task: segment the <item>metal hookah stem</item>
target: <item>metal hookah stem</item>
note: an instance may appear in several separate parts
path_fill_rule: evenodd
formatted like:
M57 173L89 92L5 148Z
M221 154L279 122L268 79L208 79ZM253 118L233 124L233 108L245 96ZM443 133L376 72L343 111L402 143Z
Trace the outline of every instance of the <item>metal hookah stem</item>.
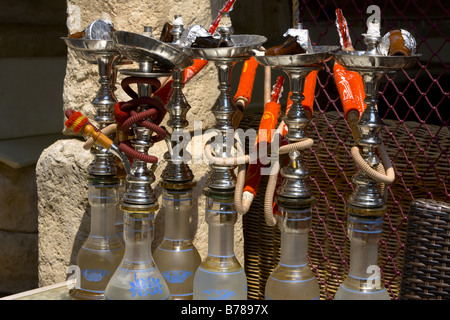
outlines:
M192 172L187 162L192 158L186 148L189 137L186 137L189 133L184 130L188 126L188 122L186 119L187 112L189 111L190 107L181 90L182 88L182 71L176 69L172 74L173 81L172 86L174 90L170 100L166 106L170 116L170 118L167 123L172 129L172 134L166 136L168 151L164 156L167 161L167 165L162 174L161 177L165 182L180 183L190 183L194 177ZM189 188L189 186L181 187L181 189Z
M360 72L364 85L366 107L357 124L358 132L356 143L362 153L361 155L364 160L370 167L375 169L380 165L381 161L377 154L376 150L382 143L380 136L380 132L385 124L378 114L377 101L378 88L380 80L385 73L373 70L364 70ZM380 192L378 182L361 170L351 178L356 188L349 199L349 204L353 206L365 208L374 208L376 212L377 209L385 206L385 198ZM376 39L372 37L366 37L364 40L368 46L368 50L365 54L370 55L370 50L373 51L380 39Z
M307 201L311 198L311 193L309 175L309 170L302 162L302 150L289 151L289 156L290 160L288 165L279 170L284 179L282 184L277 191L278 195L276 200L287 199L295 200L298 204L290 203L286 203L282 205L288 208L294 206L294 209L300 202ZM290 143L294 143L308 138L305 133L305 130L310 121L305 112L301 102L304 100L303 91L306 75L313 69L306 67L302 68L295 67L285 69L289 75L291 91L291 99L293 103L284 120L288 129L286 136Z
M188 133L184 130L188 123L185 116L190 108L181 90L182 86L182 70L174 70L172 74L173 82L173 93L166 107L170 116L167 123L172 129L172 135L166 134L166 141L168 149L164 156L168 163L162 172L160 184L163 190L162 194L163 206L165 210L164 237L162 242L154 252L154 258L167 283L173 300L191 300L193 296L193 279L196 271L201 262L201 258L197 250L190 240L190 228L189 219L194 208L193 189L195 185L194 176L187 162L191 158L186 148L186 141L191 137L185 137Z
M138 205L154 207L153 210L157 209L158 205L151 185L155 180L154 174L147 166L146 162L138 159L134 159L130 174L127 177L128 186L123 196L123 205ZM132 143L136 151L147 155L149 149L153 144L151 141L151 136L152 132L148 128L137 126L133 128L134 136ZM152 93L152 86L146 83L138 83L138 97L150 97ZM139 61L139 71L146 73L151 73L153 69L153 61ZM140 106L140 111L144 111L146 106Z
M100 87L95 98L93 99L92 103L97 109L97 114L94 119L99 123L100 130L106 126L114 122L114 118L112 112L117 100L114 93L116 74L117 70L114 66L115 61L118 57L106 56L102 56L98 58L98 71L100 75L99 81Z
M116 70L113 65L118 58L117 53L103 53L97 59L100 87L97 92L95 97L91 102L96 110L96 114L94 118L98 123L99 129L101 130L114 122L113 110L117 100L113 92ZM94 155L94 159L89 167L89 173L92 175L116 175L117 169L114 155L100 146L93 146L90 152Z
M222 158L233 158L232 149L234 146L234 128L232 120L237 108L234 104L229 93L231 89L231 74L234 62L227 59L216 61L216 67L218 71L219 80L219 84L218 88L220 92L219 96L214 105L212 111L216 119L216 123L215 127L221 136L217 138L219 141L214 149L215 153L215 157ZM210 164L211 170L209 179L206 186L217 192L221 193L225 192L230 194L231 198L236 184L236 176L234 172L236 165L228 165Z

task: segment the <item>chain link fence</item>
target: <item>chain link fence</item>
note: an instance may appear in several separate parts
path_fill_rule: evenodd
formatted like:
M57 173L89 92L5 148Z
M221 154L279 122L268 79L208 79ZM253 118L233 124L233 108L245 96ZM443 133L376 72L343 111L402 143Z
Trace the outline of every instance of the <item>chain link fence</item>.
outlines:
M365 50L361 35L365 30L365 23L369 15L365 11L367 7L373 4L379 5L381 12L382 35L395 28L402 28L412 33L417 40L417 53L423 55L415 67L384 76L379 88L378 112L386 124L382 136L395 169L396 181L390 186L386 214L384 218L384 230L379 251L383 280L392 298L398 299L401 279L408 211L411 201L422 197L447 202L450 197L450 165L449 152L450 144L449 109L449 39L450 11L442 1L387 1L381 4L371 1L303 1L300 5L300 19L308 29L313 30L312 41L318 44L338 44L334 10L341 7L348 22L354 46L357 50ZM330 299L348 271L349 263L349 242L346 229L345 203L352 191L351 177L357 170L349 151L354 142L344 116L332 74L332 61L319 79L316 93L315 112L309 135L317 142L307 161L317 199L315 223L312 231L313 239L310 243L310 257L323 289L322 297ZM327 272L320 271L327 268Z
M309 31L312 42L317 45L335 45L340 43L335 25L335 8L341 8L347 21L355 50L365 50L361 34L366 32L367 6L378 5L381 10L381 35L397 27L407 30L416 38L418 54L422 55L420 61L414 67L384 76L379 85L378 111L386 125L381 135L395 169L396 179L389 189L383 232L379 250L379 266L382 272L382 278L392 298L398 300L402 275L408 212L411 201L421 198L449 202L450 172L449 80L450 54L449 38L450 10L443 1L387 1L380 3L373 1L298 1L299 19ZM320 282L322 299L332 299L338 287L348 273L350 244L346 231L347 218L345 210L346 202L353 190L352 177L358 170L350 154L350 149L355 143L344 114L332 73L334 61L330 60L324 71L319 72L314 107L314 114L308 130L309 135L315 142L310 153L305 156L305 164L310 169L312 190L317 200L313 208L313 224L309 241L309 257L312 267ZM249 215L244 217L244 232L246 236L246 267L249 279L249 298L263 299L265 281L279 259L279 232L274 228L267 228L261 220L259 204L254 204ZM255 229L259 230L257 235L252 235Z

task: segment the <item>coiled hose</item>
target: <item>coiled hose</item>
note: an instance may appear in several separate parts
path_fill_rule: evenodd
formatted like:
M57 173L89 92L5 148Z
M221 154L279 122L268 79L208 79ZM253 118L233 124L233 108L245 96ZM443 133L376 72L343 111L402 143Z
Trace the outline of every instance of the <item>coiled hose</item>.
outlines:
M278 176L280 169L279 157L272 168L272 171L269 177L265 194L264 205L264 213L265 221L268 226L275 226L277 222L277 218L274 216L273 209L273 199L277 183ZM278 151L279 155L286 154L290 153L292 151L299 151L305 149L311 148L314 142L311 138L306 138L300 141L281 146ZM281 122L275 134L274 139L278 139L277 135L280 136L284 126L284 121Z
M211 163L219 165L238 165L238 171L234 197L236 211L240 214L245 214L248 210L252 202L250 199L243 197L243 193L246 171L246 165L250 160L250 156L244 154L243 146L237 135L235 145L238 155L234 157L226 158L214 157L210 139L206 144L204 151L206 157ZM274 164L273 170L269 178L265 195L264 211L265 220L268 226L273 226L277 223L277 219L274 217L273 210L273 198L275 191L278 175L280 169L279 160L277 160ZM313 139L307 138L303 140L295 143L282 146L279 149L279 154L286 154L292 151L297 151L309 148L314 144ZM276 131L274 139L278 139L281 134L284 122L282 121Z
M122 80L121 84L122 88L132 99L126 102L118 102L115 107L114 114L116 120L118 124L117 128L119 140L119 149L129 157L133 159L137 159L149 163L158 163L158 157L139 152L135 150L131 143L132 129L135 125L140 127L144 127L155 133L151 138L151 142L155 143L164 139L167 133L165 129L159 125L165 116L166 110L161 100L155 97L138 97L138 94L129 86L132 84L147 84L152 86L152 93L159 89L161 84L157 78L139 77L129 77ZM140 106L144 107L142 111L137 111Z

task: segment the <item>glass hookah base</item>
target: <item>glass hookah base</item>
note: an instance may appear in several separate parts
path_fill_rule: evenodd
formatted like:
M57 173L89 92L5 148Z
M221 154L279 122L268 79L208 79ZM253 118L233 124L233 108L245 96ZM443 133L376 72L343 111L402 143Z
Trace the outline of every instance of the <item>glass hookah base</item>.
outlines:
M119 266L115 273L108 284L105 290L105 300L166 300L170 298L170 293L165 281L159 271L156 267L152 267L140 270L133 270L124 268Z
M338 288L333 300L390 300L389 294L385 288L381 287L369 289L361 289L345 282Z
M315 277L308 279L295 280L279 279L274 278L270 276L267 281L266 285L265 294L265 299L268 300L320 300L320 290L319 286Z
M188 294L182 295L171 294L170 299L171 300L193 300L193 292L192 294Z
M75 300L104 300L104 293L86 291L82 289L78 288L74 288L69 291L69 293L70 297Z
M227 272L215 272L211 270L206 270L199 267L194 278L194 300L247 300L247 281L245 273L243 269L237 271Z

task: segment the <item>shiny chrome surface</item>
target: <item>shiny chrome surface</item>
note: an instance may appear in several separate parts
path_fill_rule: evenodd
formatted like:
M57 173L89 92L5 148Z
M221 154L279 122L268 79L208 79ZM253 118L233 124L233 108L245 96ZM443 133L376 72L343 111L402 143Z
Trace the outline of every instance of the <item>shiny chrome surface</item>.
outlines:
M231 35L231 39L235 46L230 47L208 48L199 48L183 47L183 51L187 54L193 57L212 61L217 60L221 60L229 58L249 57L254 55L253 49L258 49L267 39L266 37L258 35Z
M113 41L120 53L132 60L137 62L146 61L154 62L155 67L165 70L172 70L174 69L183 70L193 64L192 59L186 54L175 46L144 35L131 32L121 31L115 31L112 35Z
M386 72L391 71L396 71L400 69L409 68L416 64L421 55L417 54L409 56L396 56L374 55L365 55L365 51L345 51L341 50L333 54L334 58L347 69L357 71L374 71L372 72L382 71Z
M150 72L146 72L139 70L141 69L123 69L123 68L119 70L121 74L129 76L144 77L166 77L171 75L171 73L166 70L158 70L152 69L154 70Z
M184 95L182 92L183 83L182 78L183 76L181 71L174 71L172 74L173 84L172 82L173 93L169 101L165 107L168 112L170 119L166 122L172 129L171 135L166 136L166 142L169 150L164 154L164 158L167 162L167 164L161 175L161 178L166 181L184 183L193 180L194 176L186 160L191 159L191 156L189 152L180 146L184 145L190 138L185 135L190 135L185 129L189 124L186 118L188 112L191 108Z
M316 64L328 61L333 57L332 53L340 49L338 46L313 46L314 53L308 53L292 55L265 56L256 54L255 58L261 65L273 67L294 67L307 66Z
M119 52L112 41L108 40L95 40L75 38L62 37L61 39L66 43L68 47L74 51L78 57L91 63L97 63L98 56L111 55L119 55Z
M286 136L290 143L301 141L307 139L306 128L310 121L301 103L304 98L303 93L306 76L312 71L323 68L323 63L331 59L333 52L340 48L336 46L313 46L313 53L309 53L290 55L266 56L257 55L255 59L262 65L281 69L289 76L292 105L283 120L288 128ZM280 173L284 178L283 182L277 190L277 201L284 199L294 199L306 201L311 198L309 171L302 161L303 151L291 151L289 154L290 161L287 165L280 169Z
M218 88L220 91L219 96L211 109L215 117L216 121L214 129L217 129L218 135L222 135L222 142L218 145L214 147L215 156L219 158L233 158L229 145L234 146L234 141L228 141L227 136L227 132L234 129L232 121L233 116L237 109L230 94L232 69L235 61L245 60L254 55L252 50L258 48L267 40L265 37L257 35L230 35L230 28L218 28L221 38L230 40L233 45L229 47L209 48L197 48L183 47L183 51L195 58L200 58L215 62L218 74L219 82ZM235 165L228 165L210 164L211 170L206 182L205 189L218 191L219 192L233 190L236 184Z

